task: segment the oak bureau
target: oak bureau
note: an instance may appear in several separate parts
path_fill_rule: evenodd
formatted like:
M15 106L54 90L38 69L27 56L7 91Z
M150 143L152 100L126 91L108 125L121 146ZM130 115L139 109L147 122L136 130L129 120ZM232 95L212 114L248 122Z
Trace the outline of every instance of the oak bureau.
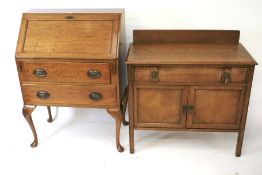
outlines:
M238 136L235 155L240 157L244 133L246 120L251 89L254 67L257 63L250 55L239 41L240 31L206 30L134 30L133 35L133 42L130 46L126 63L128 67L128 82L130 130L130 152L134 154L134 130L174 130L232 132L237 132Z
M50 106L87 107L105 108L110 115L116 120L116 145L119 152L124 150L120 143L119 138L121 122L127 123L124 119L127 97L125 92L126 86L123 79L125 75L121 76L120 66L124 69L125 45L124 9L87 9L79 10L69 9L67 10L33 10L23 13L16 52L16 60L24 103L23 114L30 126L34 136L34 140L31 146L35 148L38 144L38 140L31 114L37 106L47 106L49 117L48 121L52 122Z

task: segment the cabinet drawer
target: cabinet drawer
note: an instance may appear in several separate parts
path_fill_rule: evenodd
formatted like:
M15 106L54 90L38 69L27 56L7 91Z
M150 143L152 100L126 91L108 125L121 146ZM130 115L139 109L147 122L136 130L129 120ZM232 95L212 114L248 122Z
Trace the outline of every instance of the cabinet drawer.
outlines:
M226 83L230 82L237 83L245 83L247 75L248 68L232 68L210 67L196 67L198 68L190 67L134 67L134 79L132 79L136 82L143 82L166 83L223 83L227 81ZM227 79L229 80L225 80L225 74Z
M85 106L86 105L94 107L111 106L115 106L116 104L117 93L116 92L116 87L112 86L86 86L64 85L22 85L23 96L24 98L24 103L30 105L63 105L67 106L77 105L81 105Z
M96 84L110 83L110 63L86 63L64 62L30 62L26 61L21 63L22 71L19 72L22 74L21 78L22 82L52 82L73 83L98 83Z

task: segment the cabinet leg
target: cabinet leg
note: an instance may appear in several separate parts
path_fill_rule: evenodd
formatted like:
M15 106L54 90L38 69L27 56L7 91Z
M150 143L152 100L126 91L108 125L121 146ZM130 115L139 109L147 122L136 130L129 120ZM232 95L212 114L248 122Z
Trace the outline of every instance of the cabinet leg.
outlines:
M124 93L124 94L121 101L121 110L123 118L123 125L126 126L130 124L128 123L130 122L126 121L125 116L126 109L128 98L128 92L127 94L128 91L126 86Z
M134 129L130 127L129 128L129 137L130 151L131 154L134 154Z
M23 115L28 123L32 131L34 137L34 141L32 142L31 147L37 147L38 143L38 140L36 131L33 123L32 116L33 115L31 115L34 110L37 107L35 106L24 106L22 110Z
M107 109L107 112L115 119L116 123L116 143L117 149L119 152L123 152L124 150L125 149L121 146L120 141L120 131L121 125L123 118L122 113L119 109L115 110Z
M48 114L49 116L47 120L50 124L53 120L52 117L51 109L50 106L47 106Z
M244 134L244 130L242 130L238 132L237 145L236 146L235 155L236 157L240 157L241 155L242 146L243 142Z

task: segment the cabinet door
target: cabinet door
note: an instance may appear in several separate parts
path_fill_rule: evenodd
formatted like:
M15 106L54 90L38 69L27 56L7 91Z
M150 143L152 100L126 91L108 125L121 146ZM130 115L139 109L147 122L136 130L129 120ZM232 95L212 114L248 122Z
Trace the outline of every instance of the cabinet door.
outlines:
M183 106L187 105L187 100L188 88L180 86L166 86L134 85L134 123L135 127L142 127L163 128L161 127L170 128L185 128L186 118L186 114L183 113Z
M239 127L242 111L244 99L244 87L220 87L222 86L214 87L203 87L190 87L190 93L189 104L193 106L192 111L188 113L188 118L186 128L202 128L223 129L238 129Z

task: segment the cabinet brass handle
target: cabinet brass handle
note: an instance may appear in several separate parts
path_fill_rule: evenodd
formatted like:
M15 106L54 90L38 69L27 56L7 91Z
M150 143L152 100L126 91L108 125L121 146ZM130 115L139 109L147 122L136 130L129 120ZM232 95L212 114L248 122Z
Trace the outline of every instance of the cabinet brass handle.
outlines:
M151 78L153 82L157 82L158 76L158 72L156 71L152 71L151 74Z
M186 115L187 113L187 105L183 106L183 114Z
M37 77L41 78L46 77L47 73L46 70L45 70L41 68L37 68L33 70L33 74L36 78Z
M91 79L96 79L101 77L101 72L98 70L89 70L87 73L88 77L93 78Z
M193 112L193 106L192 105L188 105L187 113L190 114L194 113Z
M74 19L74 16L66 16L63 18L68 19Z
M46 91L38 91L36 95L39 99L48 99L50 96L50 94Z
M191 105L186 105L184 106L183 107L183 114L192 114L193 112L193 106Z
M93 92L89 94L89 98L95 101L102 100L103 99L103 95L101 93L97 92Z
M230 79L230 73L226 72L223 72L221 79L221 83L225 84L229 83Z

